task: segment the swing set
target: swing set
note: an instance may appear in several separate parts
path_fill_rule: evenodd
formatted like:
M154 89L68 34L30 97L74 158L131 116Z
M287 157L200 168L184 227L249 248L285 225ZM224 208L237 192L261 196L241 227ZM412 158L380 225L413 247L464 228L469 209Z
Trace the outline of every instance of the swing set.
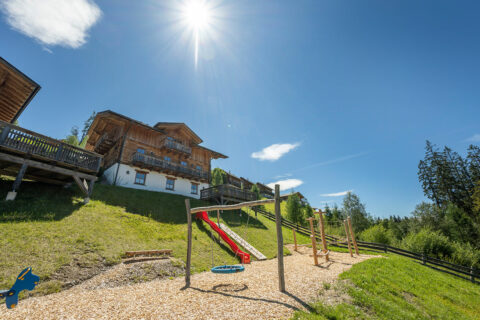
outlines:
M214 266L213 255L213 231L212 234L212 267L211 271L214 273L234 273L241 272L245 270L244 264L250 263L250 255L240 250L235 242L233 242L219 226L219 221L220 210L237 210L243 208L249 208L271 203L274 203L277 238L277 251L278 269L279 291L285 292L284 264L283 257L283 240L280 205L280 192L279 185L275 185L275 194L274 199L269 199L245 202L229 205L219 205L191 208L189 199L185 199L186 210L187 214L188 231L187 244L187 257L185 277L185 288L189 287L191 283L191 263L192 241L192 214L196 214L196 217L208 223L232 249L241 260L242 265L228 265ZM217 211L217 215L218 225L208 218L208 212ZM248 215L246 228L248 228L249 215ZM245 228L245 236L247 230Z

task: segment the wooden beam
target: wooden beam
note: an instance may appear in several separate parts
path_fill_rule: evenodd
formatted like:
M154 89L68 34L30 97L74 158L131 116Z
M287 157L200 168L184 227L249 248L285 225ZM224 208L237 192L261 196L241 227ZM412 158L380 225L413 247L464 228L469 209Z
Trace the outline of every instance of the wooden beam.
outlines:
M21 164L26 163L29 167L33 167L35 168L53 172L69 176L76 176L84 179L97 181L98 179L96 176L83 173L68 169L63 168L48 164L29 159L25 159L21 157L8 154L0 152L0 160L6 161L14 163Z
M321 234L322 244L323 253L325 254L325 261L327 262L329 261L329 257L327 253L328 251L326 239L325 234L324 222L323 217L323 213L320 209L318 212L319 216L319 230Z
M275 186L275 197L274 201L275 205L275 216L277 236L277 254L278 268L279 292L285 292L284 264L283 247L282 221L280 203L280 187L277 183Z
M88 196L88 190L85 186L84 184L78 176L73 176L74 180L83 193Z
M28 167L29 166L25 163L23 163L17 175L12 188L14 193L19 188L25 173Z
M185 287L189 287L190 285L190 275L191 261L192 239L192 221L190 205L190 201L189 199L185 199L185 203L187 215L187 253L185 279Z
M313 222L315 218L311 217L307 219L309 221L311 234L310 236L312 244L313 255L314 259L314 264L315 266L318 265L318 261L316 244L316 240Z
M235 210L240 209L244 207L250 207L262 205L264 204L275 203L276 199L264 199L266 200L261 200L245 202L229 205L222 205L203 207L192 208L190 211L191 213L192 214L205 211L210 212L208 211L225 210Z
M355 236L352 226L351 219L349 215L347 218L347 221L349 228L350 233L355 250L357 257L359 254L359 252Z
M346 238L348 246L349 252L351 257L353 257L353 255L351 247L349 235L347 223L347 220L344 220L344 225L346 236Z

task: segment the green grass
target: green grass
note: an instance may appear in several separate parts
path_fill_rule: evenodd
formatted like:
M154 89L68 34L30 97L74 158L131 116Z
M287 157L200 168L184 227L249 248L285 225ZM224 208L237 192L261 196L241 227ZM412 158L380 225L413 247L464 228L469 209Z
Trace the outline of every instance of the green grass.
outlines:
M186 238L187 232L184 196L102 185L96 185L90 203L86 205L82 204L82 195L76 187L66 189L59 187L24 181L15 201L0 200L0 288L8 288L25 265L33 267L34 273L41 277L41 283L35 290L46 293L61 290L58 281L49 279L61 267L74 261L83 267L88 267L99 263L110 264L118 263L124 251L172 248L175 256L185 261L186 253ZM274 223L260 215L256 218L251 214L246 239L269 258L274 257L276 252L276 236ZM211 267L211 257L212 243L209 226L199 221L194 221L193 228L192 270L196 272L207 270ZM226 212L222 214L222 221L240 235L244 236L247 215L243 213L241 219L238 212ZM233 255L229 247L213 243L214 264L238 263L238 259ZM11 186L11 181L0 180L0 194L3 198ZM285 244L293 242L291 231L284 229ZM192 198L191 207L208 205L206 203ZM299 242L307 243L308 239L300 235Z
M371 259L355 265L349 270L340 275L340 280L346 280L346 285L344 289L351 298L352 302L329 306L319 302L311 306L314 310L310 313L304 312L297 312L293 319L480 319L480 287L467 281L428 268L408 259L399 256L387 255L387 257Z

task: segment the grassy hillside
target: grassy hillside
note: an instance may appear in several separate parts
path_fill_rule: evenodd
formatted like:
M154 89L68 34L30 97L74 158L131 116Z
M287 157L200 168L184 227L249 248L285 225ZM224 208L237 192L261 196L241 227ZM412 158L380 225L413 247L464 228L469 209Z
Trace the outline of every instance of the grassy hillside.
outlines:
M0 199L0 288L7 287L12 284L18 273L26 266L33 266L34 272L43 279L35 291L46 292L58 291L70 276L85 270L96 270L107 265L118 263L124 251L169 248L174 250L174 256L185 261L186 251L186 214L183 196L102 185L96 185L90 203L83 206L81 193L74 187L68 189L31 182L23 182L17 200L7 202ZM249 220L249 225L246 235L247 240L269 258L275 257L276 249L276 237L274 223L260 216L256 218L252 215ZM210 269L212 241L209 228L203 223L195 221L193 227L193 248L192 265L195 272ZM223 222L243 237L247 218L246 212L239 216L238 211L221 214ZM233 263L239 262L228 247L214 243L214 264ZM0 194L3 198L11 186L11 181L0 180ZM285 230L284 237L286 244L293 241L291 232ZM192 207L206 205L205 202L192 199ZM298 241L307 243L308 239L300 236ZM68 275L68 270L72 270L72 275Z
M344 302L334 305L326 305L320 302L313 305L312 313L302 312L297 312L294 319L451 319L480 319L480 287L467 281L428 268L403 257L389 255L384 258L371 259L355 265L349 270L340 275L340 284L332 286L325 284L321 296L340 296L345 295ZM331 293L338 290L336 294Z

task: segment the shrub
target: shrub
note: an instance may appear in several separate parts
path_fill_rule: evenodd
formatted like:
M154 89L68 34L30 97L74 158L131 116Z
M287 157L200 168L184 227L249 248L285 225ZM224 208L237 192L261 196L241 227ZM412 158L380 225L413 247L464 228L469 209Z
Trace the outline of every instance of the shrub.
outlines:
M392 244L394 240L394 236L391 231L387 229L382 225L375 225L365 230L361 233L359 237L363 240L368 242L372 242L390 245L391 244Z
M406 249L418 253L422 253L430 256L442 258L445 257L451 257L455 249L453 245L448 238L437 231L433 231L427 228L422 229L417 233L410 233L404 238L402 242L402 246Z
M454 263L466 266L473 266L480 269L480 252L474 248L468 243L462 243L454 242L453 245L454 251L451 260Z

